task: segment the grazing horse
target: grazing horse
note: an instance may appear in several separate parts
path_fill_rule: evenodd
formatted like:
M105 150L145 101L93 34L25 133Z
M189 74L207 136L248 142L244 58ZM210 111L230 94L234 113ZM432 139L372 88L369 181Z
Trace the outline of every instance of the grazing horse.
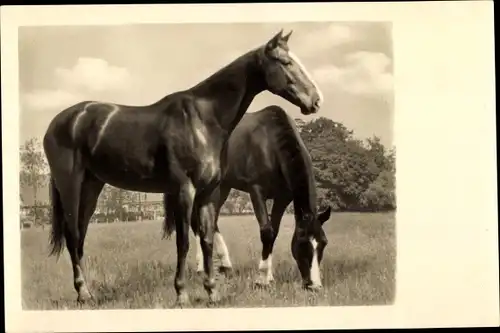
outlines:
M301 274L304 288L317 291L322 285L320 277L319 267L327 241L322 225L329 219L331 211L330 207L318 213L316 207L316 189L311 158L309 153L302 140L294 122L281 107L272 105L256 112L245 114L228 141L228 159L219 189L220 193L219 201L216 205L216 221L222 205L226 200L232 188L249 193L259 225L262 247L262 255L259 265L260 273L256 283L260 285L267 285L273 280L272 265L272 251L286 207L293 201L296 222L291 244L292 253ZM215 248L221 259L221 270L226 271L232 268L226 244L216 225L216 239ZM203 271L203 263L201 255L201 248L197 245L197 272ZM272 212L269 217L265 201L273 198Z
M259 47L249 51L201 82L186 90L174 92L147 106L131 106L95 101L80 102L60 112L51 122L44 137L43 144L51 173L51 197L52 207L51 254L60 254L64 240L72 261L74 285L79 302L93 298L86 283L81 265L85 237L90 218L95 210L98 197L105 183L126 190L165 194L164 237L176 232L177 264L174 282L177 306L189 305L189 297L185 287L186 259L189 248L189 226L197 230L203 258L205 277L203 284L211 303L219 299L214 277L212 256L215 224L214 203L227 153L227 140L257 94L267 90L293 103L306 115L318 112L322 101L321 92L304 67L289 49L288 42L291 32L285 36L282 31Z

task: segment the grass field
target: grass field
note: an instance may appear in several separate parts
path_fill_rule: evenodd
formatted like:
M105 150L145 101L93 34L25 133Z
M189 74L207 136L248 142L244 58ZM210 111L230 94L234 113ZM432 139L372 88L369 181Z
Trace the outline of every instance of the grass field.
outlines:
M317 294L306 292L300 288L300 278L296 264L291 255L290 244L294 224L292 215L284 216L273 257L275 283L270 288L262 289L254 286L261 246L257 224L254 216L220 217L220 228L228 246L235 271L230 277L218 276L222 299L219 307L261 307L323 305L379 305L393 303L395 291L395 274L396 246L394 213L361 214L355 213L335 213L324 227L329 240L321 267L324 290ZM161 221L149 221L137 223L94 224L90 226L86 242L84 267L88 283L97 301L82 308L170 308L176 299L173 284L176 262L175 236L167 240L161 240ZM48 229L34 228L21 231L22 261L22 288L23 308L27 310L81 308L76 302L76 294L73 288L72 272L69 256L66 250L57 263L55 257L48 257ZM207 295L203 288L201 278L195 272L194 238L191 234L187 281L193 307L207 307Z

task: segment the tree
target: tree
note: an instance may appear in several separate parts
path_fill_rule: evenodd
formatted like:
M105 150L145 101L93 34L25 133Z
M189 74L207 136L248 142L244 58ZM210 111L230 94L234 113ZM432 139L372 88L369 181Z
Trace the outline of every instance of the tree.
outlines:
M45 183L46 179L47 165L43 151L41 147L41 144L37 138L31 138L22 145L20 149L20 160L21 164L20 179L21 184L30 187L33 191L33 204L37 204L37 197L38 191ZM38 216L37 209L34 209L35 221L37 221Z
M101 204L104 209L104 213L107 217L107 219L111 218L111 220L117 219L121 221L125 220L125 214L126 212L125 205L134 202L133 198L137 198L137 192L128 191L123 189L114 187L110 185L106 184L103 189L100 199L102 202Z
M303 120L299 118L295 118L294 120L296 124L296 126L299 132L301 132L303 128L306 124L307 123Z
M375 181L371 183L364 193L360 196L360 203L364 211L365 210L371 211L384 210L392 210L396 208L395 187L395 175L388 170L384 170L379 175Z
M394 150L388 151L377 136L370 138L365 142L355 138L352 130L347 129L343 124L321 117L306 123L302 128L301 136L310 153L314 168L314 172L318 190L318 200L321 205L329 204L336 210L366 210L368 205L373 209L384 209L395 206L394 200L390 199L395 195L391 180L394 175Z
M223 206L225 210L226 210L231 214L241 214L248 205L250 201L250 197L248 193L244 192L234 189L232 189L229 194Z

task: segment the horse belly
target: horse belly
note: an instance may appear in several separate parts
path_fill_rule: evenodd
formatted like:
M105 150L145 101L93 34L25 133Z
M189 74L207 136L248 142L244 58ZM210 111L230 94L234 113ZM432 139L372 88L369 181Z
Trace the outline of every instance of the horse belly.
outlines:
M242 160L238 163L229 163L225 174L223 180L224 185L248 193L253 186L258 186L266 193L273 193L277 183L282 184L278 180L280 176L279 170L266 161L261 159L251 159L254 161L249 162L250 158L246 160Z
M123 153L120 154L115 151L104 154L100 154L93 156L89 164L92 172L102 181L116 187L128 190L135 191L161 193L165 192L168 185L168 178L166 166L157 165L153 157L135 155ZM162 170L165 172L159 172L156 170Z
M156 193L162 193L167 192L168 186L168 180L164 177L158 177L144 178L142 175L130 170L112 170L102 168L96 169L92 169L92 171L98 179L112 186L130 191L134 191Z

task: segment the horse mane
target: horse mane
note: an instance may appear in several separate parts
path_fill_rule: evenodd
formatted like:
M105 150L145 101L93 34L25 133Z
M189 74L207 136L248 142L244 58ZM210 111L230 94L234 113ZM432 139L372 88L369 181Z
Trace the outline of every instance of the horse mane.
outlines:
M294 196L294 205L297 204L296 199L297 193L305 196L313 214L316 214L316 187L311 157L307 148L301 137L295 122L281 107L275 106L277 112L281 130L277 138L277 146L280 166L282 173L289 188L292 192Z
M259 48L254 48L242 54L232 61L219 69L207 77L190 88L188 89L190 90L194 89L199 88L199 87L209 83L215 79L218 79L219 76L227 73L228 69L230 69L236 65L238 65L246 61L253 55L257 52Z

